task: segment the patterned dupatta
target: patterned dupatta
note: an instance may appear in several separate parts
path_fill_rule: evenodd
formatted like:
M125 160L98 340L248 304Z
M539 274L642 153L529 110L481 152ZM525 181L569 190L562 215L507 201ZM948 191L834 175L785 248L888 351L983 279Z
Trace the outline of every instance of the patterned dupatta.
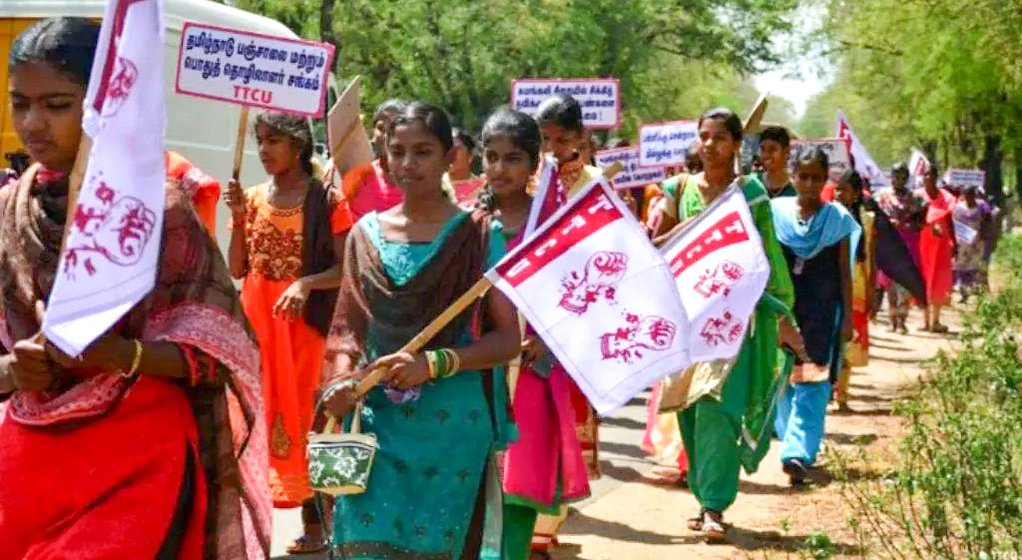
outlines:
M431 260L407 283L398 286L387 274L378 251L361 225L355 226L347 239L342 268L343 281L327 343L325 385L361 375L360 369L369 365L365 350L368 346L370 327L381 356L396 352L481 278L486 266L490 218L488 214L480 210L457 225ZM439 333L426 348L452 347L480 309L478 301ZM338 359L343 356L348 358L347 365Z
M264 558L268 556L272 510L267 477L268 455L259 377L258 351L222 257L199 220L185 190L177 181L168 183L161 258L156 286L149 296L126 315L117 328L125 337L172 342L197 351L212 372L186 391L199 429L199 451L210 486L206 558L220 560ZM66 211L67 178L36 166L29 168L18 183L0 191L0 338L9 349L14 341L33 337L41 328L35 306L47 299L56 274ZM89 372L88 376L63 375L47 393L14 392L5 418L9 421L51 430L73 430L77 423L101 420L125 395L131 384L112 372Z

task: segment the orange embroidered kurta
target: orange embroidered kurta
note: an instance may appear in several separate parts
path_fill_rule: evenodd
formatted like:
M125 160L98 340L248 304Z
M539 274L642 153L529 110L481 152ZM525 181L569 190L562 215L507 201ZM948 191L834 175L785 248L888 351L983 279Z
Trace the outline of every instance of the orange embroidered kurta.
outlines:
M292 321L273 315L273 308L286 289L303 274L303 208L281 209L273 207L267 199L268 183L249 189L246 193L247 216L246 233L248 268L241 294L244 309L260 344L262 385L269 436L270 460L270 480L275 508L296 507L313 495L308 484L305 451L306 436L312 425L315 393L319 386L325 345L325 338L302 319ZM352 220L347 204L337 203L330 217L331 228L336 236L352 228Z

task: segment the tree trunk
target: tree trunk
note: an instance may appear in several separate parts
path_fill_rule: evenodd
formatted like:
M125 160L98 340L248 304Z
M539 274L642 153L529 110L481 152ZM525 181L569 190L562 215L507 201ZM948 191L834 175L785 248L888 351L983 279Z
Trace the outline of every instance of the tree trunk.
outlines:
M334 8L337 0L322 0L320 8L320 33L321 41L325 42L334 46L335 50L335 55L331 71L336 73L338 67L340 55L340 46L338 37L334 29Z
M997 205L1002 206L1004 197L1003 188L1003 172L1002 163L1003 155L1001 151L1001 139L1000 135L995 134L985 135L984 144L984 150L982 162L982 168L985 172L985 183L984 188L986 192Z
M1015 197L1014 206L1018 207L1022 200L1022 146L1017 146L1014 151L1015 179Z

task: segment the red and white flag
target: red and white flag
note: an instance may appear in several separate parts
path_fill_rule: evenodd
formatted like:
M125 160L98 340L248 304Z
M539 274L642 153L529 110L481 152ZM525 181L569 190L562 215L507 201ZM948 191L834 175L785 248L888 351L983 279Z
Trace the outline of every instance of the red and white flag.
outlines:
M93 141L76 209L69 217L70 226L43 325L45 336L69 355L76 356L111 327L153 289L155 283L164 209L164 166L163 141L166 114L164 88L163 14L160 0L108 0L85 103L84 130Z
M739 351L754 309L766 286L770 272L770 265L745 198L736 183L730 187L661 251L675 279L685 311L691 322L688 345L691 361L700 362L733 358Z
M567 197L560 180L557 161L551 156L546 156L541 159L538 178L532 204L523 235L525 239L531 235L551 217L567 203Z
M931 166L931 163L922 151L916 148L912 148L909 160L908 167L910 175L910 181L917 187L922 187L924 178Z
M486 275L489 280L510 298L600 413L609 414L657 381L690 365L687 348L688 321L666 262L649 243L643 229L621 202L603 177L595 180Z
M861 176L869 181L872 188L878 188L890 184L886 174L875 161L852 129L849 122L842 111L838 110L837 117L836 137L846 140L850 154L854 160L854 166Z

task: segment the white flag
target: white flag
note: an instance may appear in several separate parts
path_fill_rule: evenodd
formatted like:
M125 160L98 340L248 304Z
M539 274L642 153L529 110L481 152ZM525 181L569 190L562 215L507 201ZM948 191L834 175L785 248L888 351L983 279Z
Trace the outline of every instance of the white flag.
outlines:
M155 283L163 221L165 176L163 142L165 122L163 24L162 3L158 0L108 0L86 99L83 128L93 141L76 209L68 217L70 226L43 325L45 336L67 354L76 356L111 327L151 291Z
M908 166L910 177L910 186L922 187L925 175L931 167L931 163L922 151L916 148L912 148Z
M486 275L514 303L601 415L610 413L659 380L688 366L688 321L666 263L649 242L641 226L621 203L604 178L597 178Z
M766 286L770 273L770 265L744 195L736 183L730 187L661 251L674 275L684 308L691 322L690 357L694 363L733 358L740 350L752 313Z
M837 115L837 127L836 136L845 140L848 144L849 151L854 160L855 168L863 178L869 181L871 187L875 189L890 184L889 178L868 152L865 146L855 134L842 111L838 110Z

